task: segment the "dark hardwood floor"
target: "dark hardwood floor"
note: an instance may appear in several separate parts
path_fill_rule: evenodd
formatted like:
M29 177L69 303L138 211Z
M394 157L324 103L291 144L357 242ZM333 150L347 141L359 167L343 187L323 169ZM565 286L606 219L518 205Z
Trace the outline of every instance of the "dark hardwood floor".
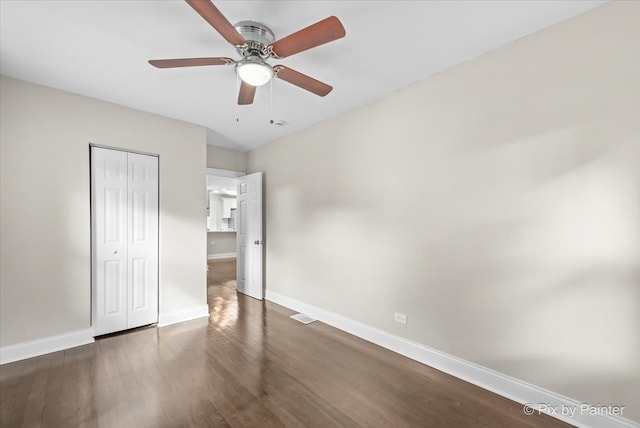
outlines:
M210 261L208 296L211 314L208 318L160 328L152 327L102 338L92 344L0 366L1 427L226 427L329 427L564 427L569 426L547 416L525 416L521 405L398 355L318 322L306 326L289 318L292 311L269 302L261 302L235 293L235 260Z

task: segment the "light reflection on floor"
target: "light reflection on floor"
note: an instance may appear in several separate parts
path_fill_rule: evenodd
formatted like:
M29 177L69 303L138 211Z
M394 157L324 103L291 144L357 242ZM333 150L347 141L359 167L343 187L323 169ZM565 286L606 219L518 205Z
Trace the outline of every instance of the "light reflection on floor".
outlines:
M208 300L210 315L209 319L217 329L225 329L234 326L238 319L238 299L236 291L236 259L208 260L207 286Z

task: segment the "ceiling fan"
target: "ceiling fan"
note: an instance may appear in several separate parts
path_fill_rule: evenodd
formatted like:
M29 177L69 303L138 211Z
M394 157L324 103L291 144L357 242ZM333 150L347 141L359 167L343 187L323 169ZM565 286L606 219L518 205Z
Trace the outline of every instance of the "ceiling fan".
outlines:
M241 21L232 25L210 0L184 0L230 43L234 46L242 58L240 60L224 57L186 58L149 60L150 64L158 68L165 68L218 65L235 65L235 70L241 81L238 99L238 105L247 105L253 103L256 87L266 84L274 77L281 79L317 95L325 97L333 88L329 85L283 65L270 66L265 60L269 58L284 58L344 37L346 32L338 18L332 16L276 41L273 33L266 25L252 21Z

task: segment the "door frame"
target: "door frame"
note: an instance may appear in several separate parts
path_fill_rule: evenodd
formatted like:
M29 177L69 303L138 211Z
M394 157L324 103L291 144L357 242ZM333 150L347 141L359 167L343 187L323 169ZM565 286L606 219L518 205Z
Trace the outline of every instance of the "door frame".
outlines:
M221 177L232 178L236 178L242 176L247 175L247 173L239 171L231 170L220 169L207 167L207 175L212 175Z
M207 172L206 176L210 175L215 176L229 178L238 178L243 176L250 175L248 173L241 171L221 169L215 168L207 167ZM263 253L262 267L263 275L263 283L262 285L264 294L264 282L265 258ZM263 236L262 240L264 241L264 199L262 208L263 212ZM237 240L236 241L236 261L237 259L238 249ZM205 196L208 202L209 195L207 191ZM237 278L237 272L236 275Z
M90 227L90 324L93 337L95 334L96 316L95 299L95 276L94 264L95 260L94 249L94 242L95 238L94 234L93 201L93 181L92 158L92 148L97 148L117 151L148 156L152 156L158 158L158 208L157 212L158 220L157 255L158 253L157 274L157 279L158 295L157 308L158 320L160 315L161 288L161 281L162 281L160 269L162 256L161 249L161 204L160 189L161 185L160 172L160 154L147 152L125 148L108 146L89 142L88 148L89 182L89 205Z

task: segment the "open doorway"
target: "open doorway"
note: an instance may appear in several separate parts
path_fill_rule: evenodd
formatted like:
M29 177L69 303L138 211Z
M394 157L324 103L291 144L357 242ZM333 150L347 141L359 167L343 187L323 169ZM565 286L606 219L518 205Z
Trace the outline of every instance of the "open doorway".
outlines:
M263 228L263 188L262 171L246 175L240 172L212 169L208 169L207 180L207 225L208 277L211 281L211 287L207 285L208 302L211 311L215 311L217 296L238 292L261 301L264 297L263 267L264 247ZM235 282L232 276L235 266Z
M208 169L206 179L207 191L207 301L211 316L215 317L230 310L229 305L234 305L237 286L236 276L237 264L237 181L237 177L245 174L240 172L214 169Z

